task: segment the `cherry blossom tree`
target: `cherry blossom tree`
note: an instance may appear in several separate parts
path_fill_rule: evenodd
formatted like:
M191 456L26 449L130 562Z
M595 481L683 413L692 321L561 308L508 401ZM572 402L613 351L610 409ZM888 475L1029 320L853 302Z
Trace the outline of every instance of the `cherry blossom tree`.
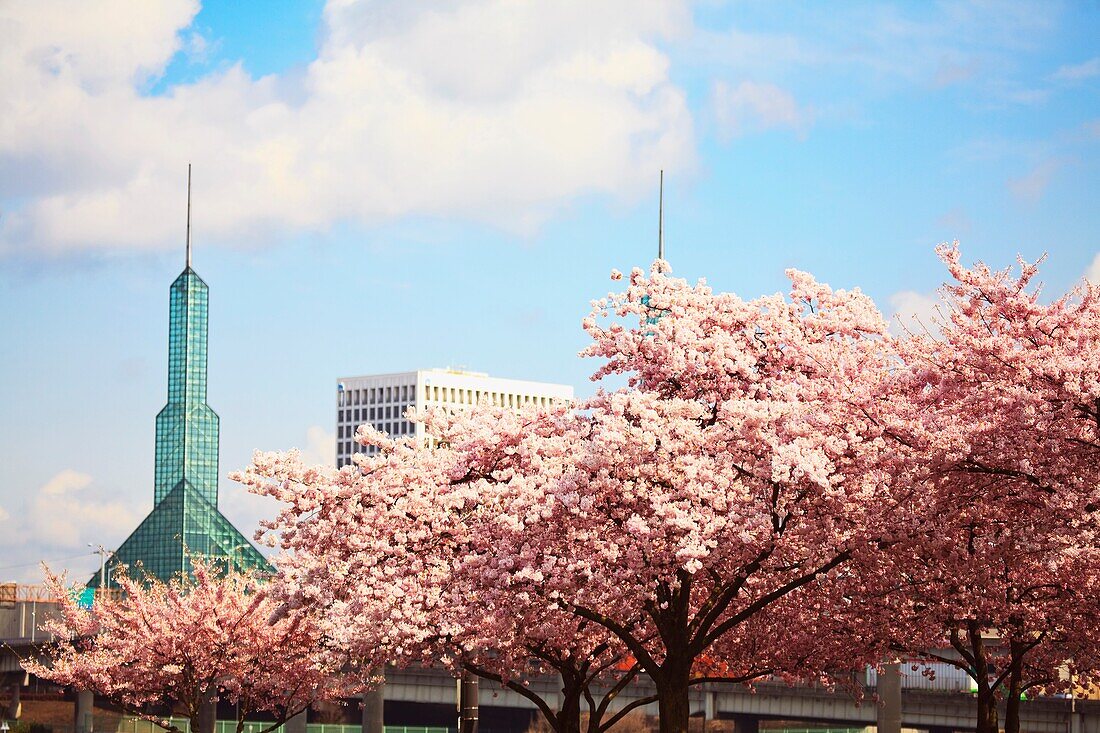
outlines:
M893 648L912 658L949 664L966 672L975 684L977 707L976 730L980 733L999 731L998 699L1006 700L1004 731L1020 732L1020 701L1024 694L1067 692L1075 682L1086 685L1097 680L1100 666L1097 624L1100 618L1096 578L1100 552L1077 537L1056 536L1040 523L1021 519L1011 523L983 521L977 507L945 522L936 538L917 551L904 573L905 581L895 587L884 606L896 613L890 635Z
M555 732L580 733L583 706L587 704L586 730L590 733L605 731L635 708L653 702L653 696L641 696L621 705L616 700L637 676L639 668L618 641L599 626L577 618L534 596L499 588L464 585L472 576L453 574L452 569L478 541L449 497L418 494L418 489L431 487L447 448L419 451L374 432L370 437L384 452L359 470L302 465L297 454L258 454L251 469L233 476L257 492L269 494L287 502L278 520L268 525L281 531L263 538L283 545L279 566L286 579L284 600L289 606L322 609L327 629L348 651L385 649L393 665L442 663L458 675L467 671L495 682L532 701ZM551 673L561 679L561 694L548 699L528 683Z
M360 671L365 667L328 644L321 633L317 617L304 609L287 609L272 597L271 587L250 574L221 577L210 563L195 561L192 579L142 582L123 571L116 575L120 597L98 596L91 608L81 608L60 577L48 573L48 585L61 601L61 615L45 625L59 639L43 658L25 661L24 668L39 677L100 695L123 709L175 733L177 729L168 718L154 711L170 709L197 723L203 706L219 699L227 699L238 707L237 732L242 732L246 717L263 712L275 718L264 730L269 732L317 701L345 697L363 688L368 678Z
M902 533L920 532L923 506L910 485L892 480L903 448L885 434L881 392L898 362L892 340L874 304L860 292L833 291L803 273L791 272L792 293L748 301L666 276L667 266L658 261L649 277L635 269L626 291L598 302L584 325L594 341L585 354L607 360L595 376L627 375L628 387L570 406L512 412L483 408L456 415L437 413L420 417L440 443L432 449L361 432L360 439L384 450L330 475L291 466L288 457L260 456L244 480L289 504L277 523L299 603L319 602L362 618L365 638L382 632L391 647L417 646L442 635L469 652L482 647L460 620L448 627L438 609L472 598L484 613L522 608L519 639L549 619L572 618L554 626L612 639L656 685L663 733L687 730L689 685L720 667L723 677L752 679L760 674L806 675L818 634L787 634L796 643L761 644L760 630L789 631L829 623L828 603L843 600L843 587L860 579L838 570L854 559L890 546ZM852 665L875 652L851 639L842 656L823 646L819 659L842 658Z
M594 342L585 354L608 360L595 376L627 375L629 388L592 398L545 438L529 432L515 436L512 453L498 447L487 461L472 453L470 463L513 490L500 511L521 527L503 547L517 567L506 574L511 584L534 588L579 617L598 622L621 639L657 685L664 732L687 728L687 689L697 660L748 630L789 595L809 596L832 583L853 580L835 569L920 525L911 493L887 478L898 452L886 439L878 413L883 386L896 362L884 322L870 300L858 292L834 292L801 273L792 272L791 297L772 296L749 301L665 276L659 263L649 278L634 270L627 291L600 302L585 325ZM812 625L828 617L806 615L799 621ZM859 659L861 650L853 642L849 659Z
M894 556L900 563L890 600L901 626L892 630L895 645L962 668L973 678L978 692L978 733L998 731L997 697L1006 697L1005 731L1018 733L1020 696L1031 690L1065 691L1071 677L1085 683L1096 680L1100 664L1097 625L1100 613L1100 441L1100 292L1088 282L1045 304L1034 284L1038 266L1020 260L1018 274L962 265L958 246L937 248L953 280L943 288L944 304L928 331L910 334L898 344L907 379L896 393L896 419L891 434L919 454L935 490L928 494L942 520L935 533ZM937 648L951 650L946 655L925 651Z

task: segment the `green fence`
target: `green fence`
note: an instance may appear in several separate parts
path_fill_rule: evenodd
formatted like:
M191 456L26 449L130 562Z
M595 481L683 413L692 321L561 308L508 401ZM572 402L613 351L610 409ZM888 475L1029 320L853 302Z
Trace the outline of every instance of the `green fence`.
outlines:
M761 727L761 733L858 733L866 733L867 728L863 727L853 728L766 728Z
M165 733L161 727L148 721L127 716L122 718L118 724L117 733ZM306 726L307 733L362 733L361 725L311 723ZM385 726L384 733L453 733L453 729L437 727ZM254 722L245 721L242 733L259 733L267 728L271 723L258 721ZM236 721L218 720L215 725L215 733L236 733ZM183 718L171 718L170 722L184 733L192 733L189 721ZM274 733L284 733L283 726L274 729Z

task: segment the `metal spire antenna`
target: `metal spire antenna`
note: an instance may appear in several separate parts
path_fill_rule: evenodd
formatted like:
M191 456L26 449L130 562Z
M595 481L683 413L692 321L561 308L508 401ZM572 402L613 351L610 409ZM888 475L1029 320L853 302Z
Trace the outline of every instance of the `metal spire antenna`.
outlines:
M657 210L657 260L664 260L664 168L661 168L661 182L659 188Z
M191 165L189 162L188 167L187 192L187 210L186 233L186 267L190 269L192 260L191 251Z

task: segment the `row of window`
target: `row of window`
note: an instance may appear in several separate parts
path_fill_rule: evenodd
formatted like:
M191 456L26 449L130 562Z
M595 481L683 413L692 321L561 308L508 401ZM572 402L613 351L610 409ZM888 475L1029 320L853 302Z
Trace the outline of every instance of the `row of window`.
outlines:
M354 445L354 451L349 451L348 454L341 454L337 459L337 469L352 463L351 453L364 453L369 456L375 455L379 450L373 446L368 446Z
M338 406L344 406L366 404L372 404L388 402L408 402L414 397L415 385L400 385L394 386L346 390L341 390L338 394Z
M446 403L453 403L463 405L472 405L479 404L483 398L491 405L513 408L517 408L527 405L547 406L553 403L554 399L544 396L530 395L475 389L425 385L424 394L424 400Z
M413 424L407 421L401 421L392 423L375 423L373 427L391 436L403 436L413 434ZM338 433L337 438L341 441L348 439L353 438L356 430L356 426L350 425L345 426L338 426ZM342 453L348 453L352 451L352 446L357 444L350 442L344 442Z
M352 454L359 453L365 453L371 456L380 450L375 446L364 446L353 442L349 444L345 444L344 448L341 453L341 456L346 458Z
M338 410L338 422L348 422L353 421L357 424L368 421L397 419L403 417L406 410L412 406L408 404L383 407L344 409Z
M479 403L483 397L492 405L515 408L531 404L547 406L553 403L553 398L542 396L465 388L461 388L433 385L424 385L423 400L428 401L474 405ZM397 386L342 390L338 394L338 407L397 402L408 403L415 399L415 385L402 385Z

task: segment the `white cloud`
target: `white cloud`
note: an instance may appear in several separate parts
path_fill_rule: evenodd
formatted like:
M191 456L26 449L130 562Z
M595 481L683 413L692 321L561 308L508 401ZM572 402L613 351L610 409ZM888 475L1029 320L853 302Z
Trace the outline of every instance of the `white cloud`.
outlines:
M915 291L900 291L890 296L889 303L895 314L890 321L890 331L896 335L902 335L907 331L918 333L929 332L938 333L938 328L935 323L935 319L942 317L939 309L941 302L937 295L920 293Z
M39 490L41 494L48 496L59 496L83 489L92 481L92 476L70 469L64 469L49 480Z
M98 563L91 555L88 543L101 543L111 548L122 542L137 525L142 517L129 503L120 500L105 487L98 487L92 477L70 468L59 472L36 490L15 496L0 511L0 521L7 521L4 532L0 533L0 547L6 560L2 579L23 582L38 582L42 576L39 564L45 560L57 572L67 565L74 570L74 579L83 580L82 574Z
M888 3L823 3L799 5L797 32L770 33L748 28L754 13L745 14L745 26L717 31L698 29L690 37L688 62L723 67L726 78L765 80L800 93L811 89L818 97L817 119L865 121L866 93L912 93L914 86L923 91L961 85L967 89L968 105L1036 104L1045 98L1046 91L1020 88L1018 59L1022 50L1035 49L1058 25L1058 9L1045 0L1006 0L998 3L976 2L905 4ZM839 74L843 84L835 84Z
M153 3L130 0L100 0L95 3L72 3L47 0L18 0L5 4L0 16L4 22L0 29L0 61L5 71L6 96L11 101L19 100L36 81L59 81L43 93L80 89L95 93L108 93L121 83L142 81L160 74L181 45L177 31L190 23L199 10L198 0L163 0ZM6 72L20 72L17 76Z
M38 542L53 550L71 550L85 547L90 542L101 543L120 542L136 527L141 518L127 504L98 497L85 499L64 495L41 495L33 499L28 505L28 513L24 519L28 530Z
M933 80L933 86L941 88L968 81L976 76L980 69L979 63L972 59L961 62L955 60L943 59L937 68Z
M1095 57L1084 62L1073 65L1064 65L1057 69L1052 76L1053 79L1065 81L1079 81L1097 76L1100 76L1100 57Z
M54 548L70 549L83 546L90 541L107 541L115 538L122 539L135 527L138 517L124 504L94 495L85 497L75 495L91 486L94 480L90 475L71 469L63 469L40 487L36 495L30 497L24 509L25 515L21 519L27 530L37 541Z
M723 81L718 81L713 87L711 100L716 120L722 133L730 137L773 128L789 128L803 137L813 121L814 113L812 108L799 106L791 93L773 84L744 81L733 87Z
M336 436L334 432L329 432L320 426L314 425L307 429L305 446L301 450L303 462L310 465L324 464L334 466L336 458Z
M945 212L934 221L936 226L947 231L950 239L957 239L962 235L971 233L973 225L964 208L959 205Z
M1040 162L1027 173L1019 177L1010 179L1007 183L1010 193L1018 200L1029 203L1036 203L1041 199L1052 180L1054 175L1063 165L1062 161L1050 159Z
M693 127L684 92L669 80L669 60L656 43L690 26L690 13L683 3L571 2L518 4L503 0L426 4L331 0L324 10L319 56L303 70L254 79L238 65L171 88L159 97L141 92L178 52L195 51L196 35L187 31L198 9L195 0L121 0L77 6L58 0L0 5L0 75L6 86L0 101L0 196L7 201L0 225L0 252L176 247L182 239L185 167L194 162L194 234L199 242L259 241L285 231L324 230L342 220L369 225L408 215L457 216L528 232L575 197L592 193L629 198L648 191L654 169L686 169L693 165Z
M1093 259L1086 271L1084 278L1094 285L1100 285L1100 252Z

